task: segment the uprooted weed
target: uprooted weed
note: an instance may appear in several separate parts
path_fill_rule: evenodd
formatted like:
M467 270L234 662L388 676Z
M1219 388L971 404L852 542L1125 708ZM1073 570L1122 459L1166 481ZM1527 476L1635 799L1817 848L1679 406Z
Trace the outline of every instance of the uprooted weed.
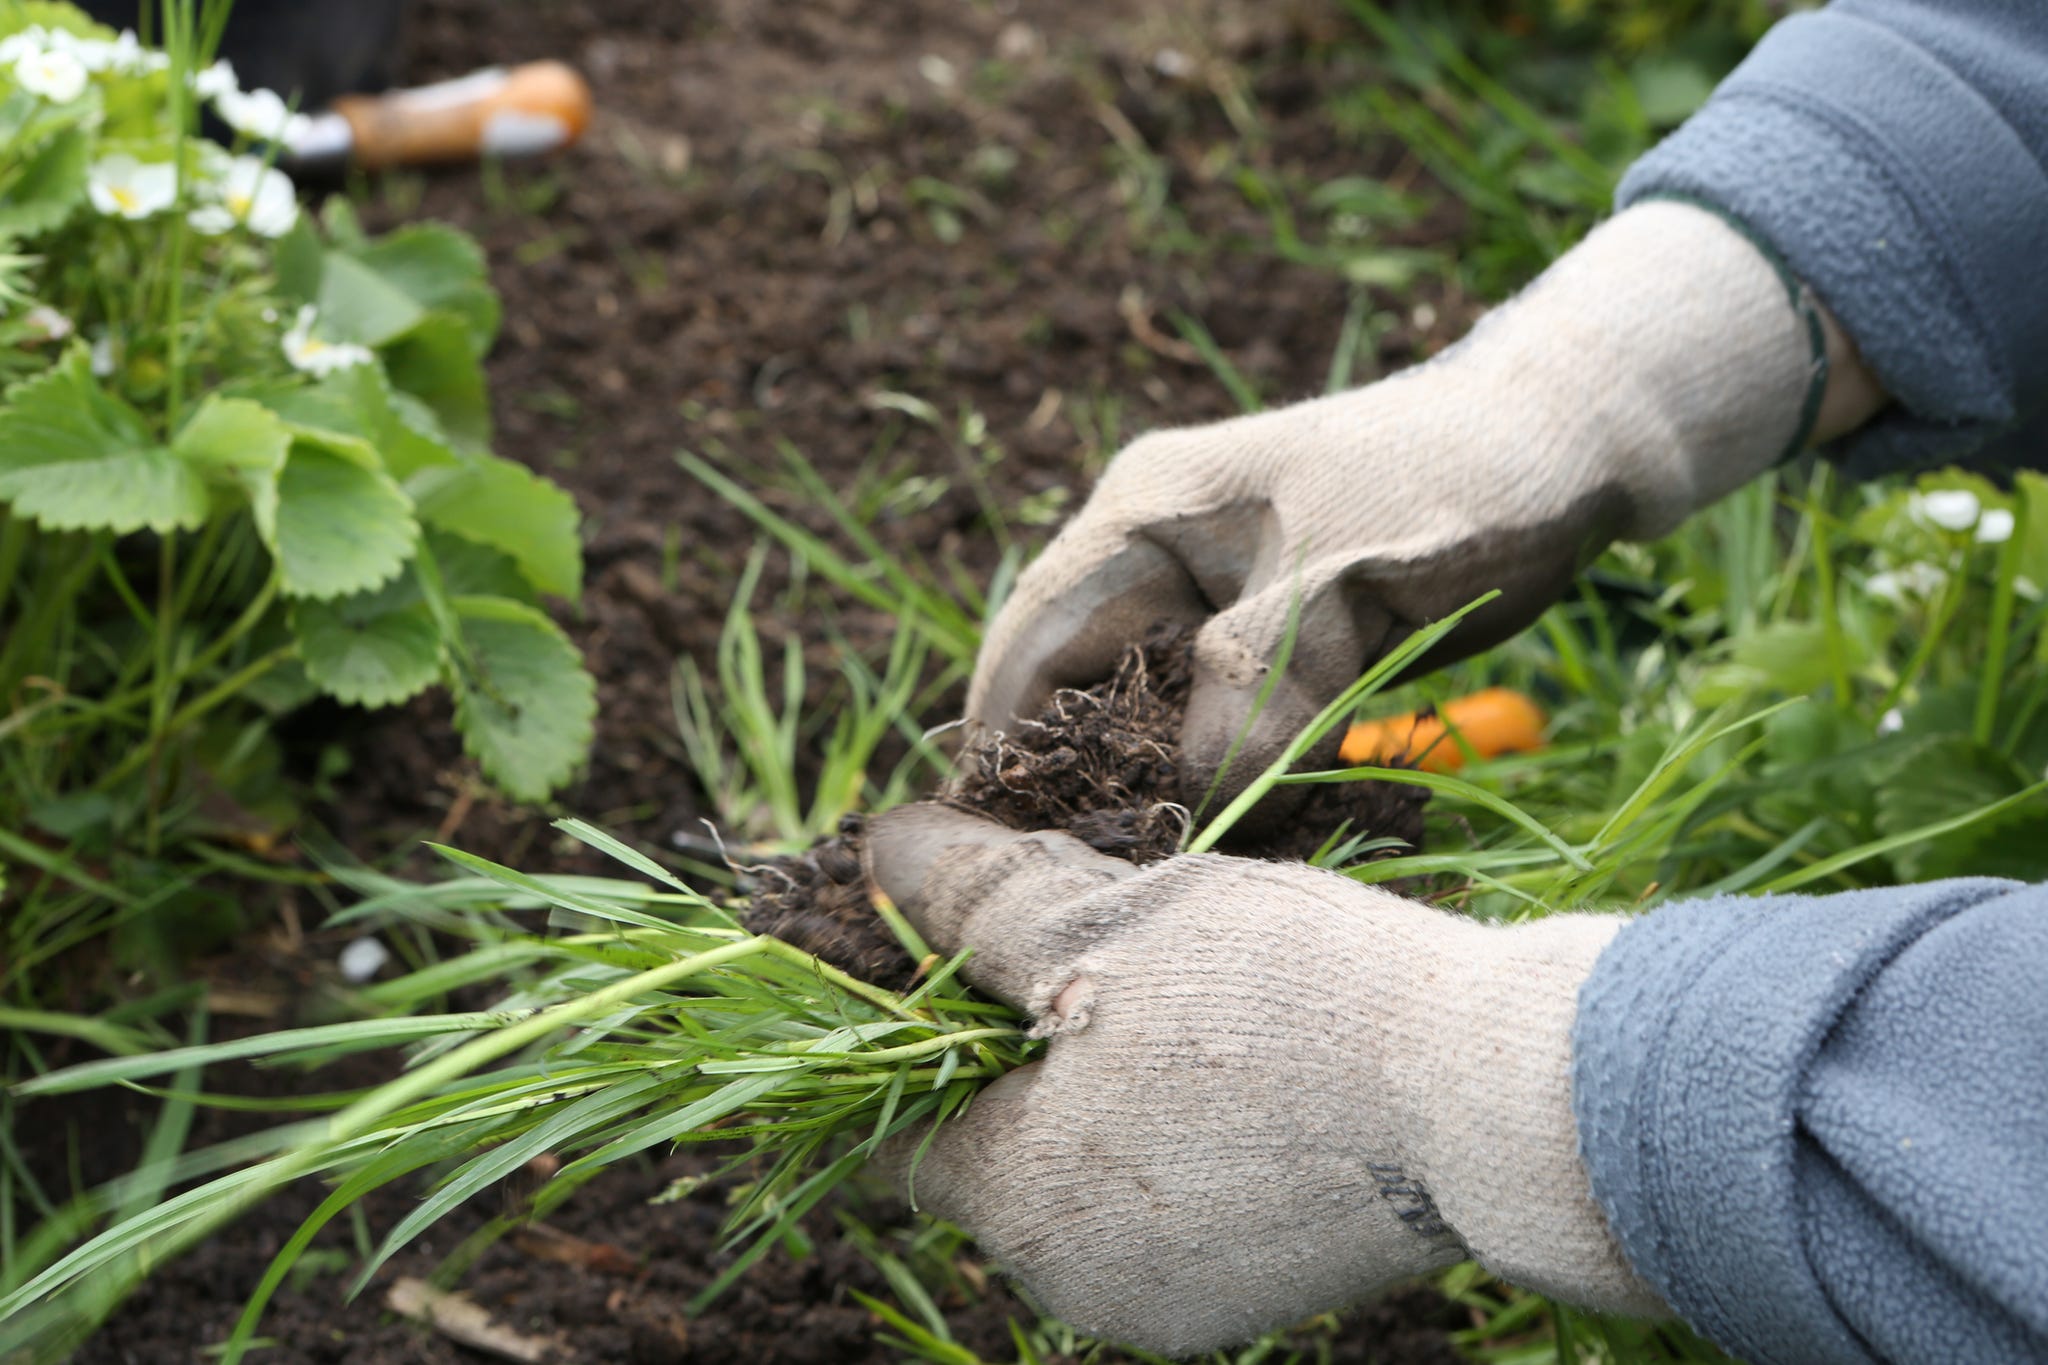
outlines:
M1065 830L1102 853L1143 865L1176 853L1202 793L1183 790L1179 730L1192 685L1192 635L1187 630L1159 630L1129 650L1112 677L1090 688L1057 691L1037 717L970 742L955 777L938 798L1020 830ZM845 819L835 837L753 870L754 888L744 916L748 929L776 935L861 978L894 988L906 984L916 968L869 904L859 855L865 824L856 816ZM1398 839L1412 852L1421 842L1426 790L1387 782L1317 784L1294 817L1231 849L1239 854L1291 860L1312 859L1335 834Z

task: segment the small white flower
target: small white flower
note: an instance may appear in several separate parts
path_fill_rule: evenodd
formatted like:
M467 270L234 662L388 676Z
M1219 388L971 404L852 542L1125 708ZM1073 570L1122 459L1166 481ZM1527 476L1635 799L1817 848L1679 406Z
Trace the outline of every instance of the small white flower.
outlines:
M1876 726L1876 732L1880 735L1887 735L1895 733L1903 729L1904 723L1903 714L1899 708L1893 707L1883 714Z
M374 936L364 936L351 941L341 952L338 959L338 967L343 978L351 983L360 983L370 980L390 958L390 951Z
M252 232L265 237L278 237L290 230L297 220L299 210L292 182L286 175L254 157L238 157L227 165L218 183L209 188L214 200L190 212L187 219L197 231L213 234L229 232L238 224L245 224Z
M170 207L177 197L177 179L174 167L167 163L143 163L122 152L109 156L93 164L89 171L88 192L94 207L106 215L137 221Z
M47 33L39 27L31 26L0 40L0 66L13 66L24 58L42 53L47 47Z
M111 335L102 335L92 342L89 349L89 365L92 373L98 377L105 378L114 374L117 367L114 345Z
M1916 520L1953 532L1966 531L1978 521L1981 505L1976 495L1966 490L1938 490L1922 494L1915 493L1909 500L1909 513Z
M23 89L55 104L68 104L84 93L89 79L89 73L84 63L74 54L65 50L53 49L21 56L14 65L14 77Z
M331 342L312 336L317 314L314 306L309 304L301 307L293 325L282 338L283 351L290 363L302 372L322 376L357 365L369 363L373 358L370 349L356 344Z
M214 107L224 122L236 131L263 141L286 143L301 135L310 122L306 115L292 112L277 92L264 89L245 91L224 91L213 98Z
M217 60L204 70L194 74L191 80L192 89L201 98L217 102L224 96L233 96L240 92L238 80L232 64L225 57Z
M47 305L37 305L24 314L23 322L41 332L41 342L63 341L75 332L75 326L71 320L59 311Z
M112 42L103 44L109 68L125 74L136 75L145 74L161 65L167 66L170 58L165 54L143 47L134 31L123 29Z
M168 70L171 64L170 55L162 50L143 46L132 30L122 30L114 41L98 45L109 68L129 75L140 76Z
M1975 539L1982 543L2001 543L2010 539L2015 526L2015 518L2012 511L2000 508L1991 508L1984 511L1978 523Z
M135 72L146 69L149 55L132 30L124 30L112 41L78 37L65 31L50 35L49 46L54 50L63 51L74 57L91 73L98 74L110 71Z
M1900 605L1909 597L1928 598L1939 592L1946 581L1946 574L1939 566L1925 562L1906 565L1896 570L1874 574L1865 580L1865 591L1871 596Z

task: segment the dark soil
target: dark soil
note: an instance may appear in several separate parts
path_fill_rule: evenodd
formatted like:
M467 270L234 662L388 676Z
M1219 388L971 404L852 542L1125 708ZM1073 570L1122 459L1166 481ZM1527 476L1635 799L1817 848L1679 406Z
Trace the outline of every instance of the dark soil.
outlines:
M1065 830L1102 853L1142 865L1172 856L1205 794L1183 787L1179 731L1193 679L1191 630L1167 626L1129 649L1114 675L1093 687L1055 692L1040 715L1001 735L972 741L940 799L1018 830ZM744 920L750 929L776 935L862 978L893 988L903 985L917 967L869 905L861 864L862 824L851 816L835 836L808 851L747 872L755 885ZM1276 859L1309 860L1333 837L1399 838L1410 851L1421 847L1427 789L1392 783L1318 784L1297 815L1231 851Z
M1346 309L1342 283L1272 252L1270 223L1213 159L1219 147L1244 146L1278 184L1367 175L1420 189L1417 166L1393 144L1346 139L1334 129L1325 99L1372 79L1318 47L1320 33L1346 22L1337 3L1152 7L1135 0L1050 0L1018 10L946 0L808 0L803 5L617 0L521 4L517 24L487 0L424 0L417 7L412 80L553 53L590 72L601 107L585 143L543 168L509 168L482 194L475 174L441 174L365 208L373 226L422 215L455 221L483 241L505 304L505 331L490 361L498 446L568 486L587 517L585 599L564 617L600 681L598 737L586 776L559 798L562 808L657 845L711 817L677 737L669 685L678 654L708 662L756 528L674 461L687 448L736 473L777 512L832 538L830 522L782 472L793 450L860 506L886 545L986 582L999 556L956 433L972 415L1001 455L977 471L996 505L1048 509L1009 531L1028 543L1080 499L1112 450L1148 429L1230 416L1234 401L1168 321L1177 312L1199 318L1235 366L1273 402L1320 390ZM446 699L429 695L399 717L331 718L351 765L329 818L347 847L373 857L428 832L525 869L599 870L596 859L484 790L445 722ZM867 607L771 607L787 570L774 555L755 606L770 658L795 634L817 689L837 675L835 632L856 649L884 642L894 622ZM1360 375L1406 364L1459 332L1474 306L1451 297L1393 314ZM1261 139L1247 144L1203 80L1160 77L1153 58L1170 47L1247 76ZM1445 240L1460 219L1450 203L1387 237L1390 247ZM931 403L938 425L909 419L880 400L895 393ZM922 477L925 498L882 499L877 491L904 474ZM938 216L934 198L956 191L963 205ZM1171 202L1149 208L1151 175Z
M568 486L586 517L587 590L561 613L600 682L598 738L588 770L559 806L652 847L712 816L676 736L669 679L680 654L708 663L755 529L674 462L683 447L743 476L777 512L829 536L828 522L781 472L784 448L800 451L887 544L986 581L999 556L956 433L972 417L1001 457L972 464L995 503L1047 510L1011 528L1026 543L1080 499L1112 451L1146 429L1230 415L1232 399L1165 319L1184 311L1273 402L1320 390L1347 305L1341 282L1270 250L1272 228L1220 153L1234 148L1277 183L1306 186L1349 175L1426 189L1402 149L1342 132L1328 102L1374 78L1327 35L1349 23L1337 2L1047 0L1028 6L948 0L527 0L417 0L402 81L415 82L551 55L590 75L601 112L584 144L547 166L390 179L372 188L363 215L374 229L420 215L457 222L484 242L505 307L505 332L490 361L497 448ZM648 1202L708 1159L690 1152L599 1178L553 1216L557 1236L504 1241L483 1255L461 1285L503 1327L563 1341L584 1362L880 1362L896 1358L847 1291L887 1292L824 1209L810 1220L811 1256L772 1255L707 1316L683 1324L678 1305L721 1264L713 1242L726 1191ZM302 763L318 761L333 796L317 817L357 855L389 863L427 834L531 871L610 871L533 812L492 797L454 741L444 698L427 697L393 717L325 710L294 728ZM263 1324L274 1365L472 1365L488 1357L397 1319L381 1306L395 1276L427 1276L470 1230L518 1201L476 1199L344 1305L358 1246L344 1219L317 1241L312 1272L284 1286ZM270 1257L323 1192L307 1186L273 1202L154 1276L75 1359L85 1363L195 1361L225 1336ZM1063 825L1133 855L1177 834L1169 728L1147 722L1105 775L1124 815L1085 810L1070 787L1041 782L1034 808L984 794L1005 819ZM60 1191L128 1168L151 1102L121 1094L33 1106L17 1134ZM266 1000L264 1027L316 1022L342 934L257 932L217 969L216 997ZM1418 1289L1347 1316L1328 1359L1401 1365L1448 1361L1458 1311ZM815 680L835 674L837 639L864 651L887 639L891 622L860 606L790 605L788 564L774 558L755 604L770 656L796 637ZM1409 363L1465 329L1475 306L1442 296L1391 316L1359 376ZM1003 1323L1018 1307L992 1277L982 1294L945 1297L955 1333L994 1362L1013 1358ZM1394 247L1444 242L1460 224L1450 203L1382 238ZM303 1077L223 1070L208 1089L314 1089ZM393 1190L363 1207L373 1238L402 1217L410 1197ZM204 1114L194 1143L243 1132L249 1116ZM907 419L880 395L910 394L934 405L938 424ZM1117 700L1061 703L1114 729ZM881 497L903 475L927 478L921 498ZM848 866L829 846L813 856L830 880Z

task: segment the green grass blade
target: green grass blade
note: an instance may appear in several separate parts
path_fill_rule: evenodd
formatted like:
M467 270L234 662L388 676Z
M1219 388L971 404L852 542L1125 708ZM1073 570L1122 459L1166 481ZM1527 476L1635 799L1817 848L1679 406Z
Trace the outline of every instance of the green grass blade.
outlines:
M1502 817L1536 837L1568 864L1583 873L1595 870L1582 854L1538 820L1504 798L1461 778L1414 769L1363 766L1344 769L1285 775L1274 780L1276 785L1374 780L1420 787L1469 802Z
M1995 802L1956 816L1928 823L1912 830L1871 841L1827 858L1768 883L1764 889L1773 892L1790 890L1833 875L1867 859L1884 856L1903 848L1951 833L2042 797L2048 793L2048 781L2043 781Z

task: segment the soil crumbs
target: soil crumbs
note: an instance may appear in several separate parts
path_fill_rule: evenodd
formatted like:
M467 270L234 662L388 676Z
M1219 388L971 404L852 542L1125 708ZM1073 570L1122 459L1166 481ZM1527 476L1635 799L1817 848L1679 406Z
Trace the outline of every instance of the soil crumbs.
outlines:
M972 741L941 800L1021 831L1064 830L1102 853L1143 865L1177 853L1193 811L1202 810L1204 794L1182 788L1179 731L1192 683L1192 631L1170 627L1129 648L1113 677L1086 689L1064 689L1051 696L1040 715L1006 733ZM857 976L893 989L906 986L917 966L870 907L862 869L863 821L848 816L835 836L797 855L751 870L755 885L743 919L750 930L775 935ZM1297 861L1312 859L1330 840L1392 838L1409 852L1421 847L1428 790L1393 782L1316 784L1297 815L1254 844L1235 846L1232 852Z

